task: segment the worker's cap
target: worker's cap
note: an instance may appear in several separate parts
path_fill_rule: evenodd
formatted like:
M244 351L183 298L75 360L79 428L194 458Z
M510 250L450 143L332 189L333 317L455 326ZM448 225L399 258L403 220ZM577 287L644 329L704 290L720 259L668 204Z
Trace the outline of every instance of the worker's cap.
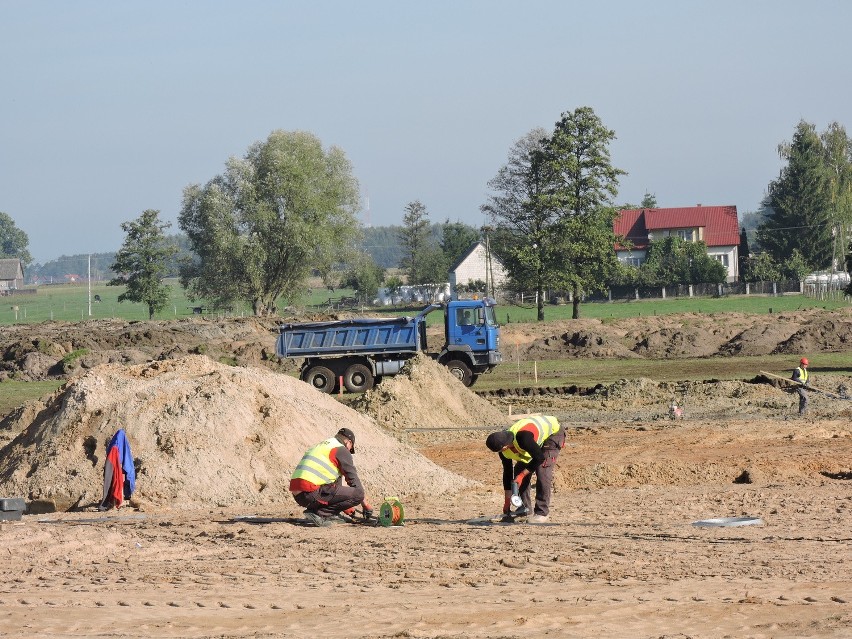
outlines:
M338 438L342 437L347 439L352 443L351 453L355 455L355 436L352 430L344 427L339 430L337 434Z
M801 365L805 365L805 366L809 365L808 359L803 357L802 359L801 357L800 363Z
M492 452L498 452L507 446L511 445L514 440L514 434L506 429L505 431L499 431L489 434L486 440L486 445Z

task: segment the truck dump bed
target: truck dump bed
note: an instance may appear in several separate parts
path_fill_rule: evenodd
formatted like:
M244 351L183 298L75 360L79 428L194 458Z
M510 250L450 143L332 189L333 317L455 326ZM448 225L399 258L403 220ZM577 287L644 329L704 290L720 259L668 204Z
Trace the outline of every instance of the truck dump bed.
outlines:
M402 317L389 319L355 319L327 322L285 324L280 326L276 346L277 355L284 357L330 357L354 354L369 354L415 352L419 350L418 346L417 323L413 318Z

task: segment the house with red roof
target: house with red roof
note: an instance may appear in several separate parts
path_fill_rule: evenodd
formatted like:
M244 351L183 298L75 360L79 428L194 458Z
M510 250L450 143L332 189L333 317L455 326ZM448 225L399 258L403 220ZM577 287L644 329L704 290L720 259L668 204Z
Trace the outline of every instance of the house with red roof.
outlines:
M629 244L623 246L617 244L615 248L618 259L624 263L637 267L644 262L650 242L670 236L676 236L688 242L702 241L706 244L708 254L722 263L728 271L727 282L738 281L739 226L736 206L706 206L698 205L693 207L621 210L613 225L614 234L625 238Z

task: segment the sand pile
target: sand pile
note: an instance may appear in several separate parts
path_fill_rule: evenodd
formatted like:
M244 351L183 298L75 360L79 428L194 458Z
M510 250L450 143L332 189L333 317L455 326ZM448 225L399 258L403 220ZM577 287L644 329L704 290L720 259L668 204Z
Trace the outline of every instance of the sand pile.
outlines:
M99 366L71 382L53 396L32 419L33 408L18 410L0 423L0 431L19 433L0 450L0 494L54 500L60 509L91 506L101 500L106 442L117 429L124 428L130 441L137 471L137 497L145 502L163 505L228 506L293 503L287 488L291 472L305 450L345 426L357 433L356 462L369 496L375 499L387 494L403 496L424 492L456 492L469 482L441 468L384 432L370 419L293 378L257 368L229 367L199 355L182 358L132 366L113 364Z
M418 443L424 438L416 433L406 434L406 429L421 428L458 428L471 427L471 431L449 432L450 439L484 437L483 429L507 427L510 423L508 416L466 387L444 367L425 355L418 355L407 362L402 371L394 377L387 378L356 401L352 406L359 412L370 416L386 430L410 443ZM436 442L436 436L432 434L427 441Z

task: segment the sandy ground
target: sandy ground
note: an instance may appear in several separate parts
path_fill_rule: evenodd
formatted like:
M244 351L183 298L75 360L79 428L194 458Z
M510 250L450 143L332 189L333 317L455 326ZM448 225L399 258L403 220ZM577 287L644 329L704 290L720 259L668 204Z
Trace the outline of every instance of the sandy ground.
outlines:
M561 458L550 526L482 523L501 506L498 462L477 440L463 439L420 449L438 464L480 482L455 494L422 495L405 499L406 524L389 528L343 524L324 529L304 527L294 503L256 509L168 507L32 515L0 527L0 637L459 637L848 637L852 626L851 537L849 527L852 493L849 469L852 433L847 420L689 420L574 424ZM762 524L736 527L696 527L692 522L721 517L756 517ZM752 483L734 483L748 469Z
M0 422L0 497L24 496L30 504L56 504L56 512L25 514L20 522L0 523L0 638L71 637L253 638L280 637L446 638L597 637L615 638L852 637L852 424L852 401L813 394L808 418L795 417L795 397L773 386L738 382L658 384L649 380L623 380L593 396L513 398L512 410L555 414L570 433L560 459L549 525L492 524L502 505L499 461L482 445L488 427L508 426L508 404L480 399L427 359L351 409L291 378L263 368L229 366L195 355L148 363L92 365L46 401L29 403ZM387 527L345 524L320 529L307 527L285 485L303 450L344 425L354 428L358 439L356 462L374 503L395 495L405 504L405 525ZM128 430L139 480L133 502L117 511L98 512L105 440L120 426ZM754 526L696 527L697 520L750 517ZM821 387L852 386L849 377L820 375ZM667 418L671 401L684 404L684 420Z

